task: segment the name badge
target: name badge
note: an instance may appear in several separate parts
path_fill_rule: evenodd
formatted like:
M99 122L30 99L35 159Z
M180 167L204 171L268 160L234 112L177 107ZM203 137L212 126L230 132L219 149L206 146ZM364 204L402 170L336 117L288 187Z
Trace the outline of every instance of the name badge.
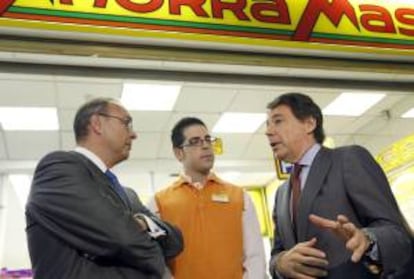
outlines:
M229 201L229 196L226 194L223 193L219 194L213 194L212 197L212 201L217 202L224 203L228 203Z

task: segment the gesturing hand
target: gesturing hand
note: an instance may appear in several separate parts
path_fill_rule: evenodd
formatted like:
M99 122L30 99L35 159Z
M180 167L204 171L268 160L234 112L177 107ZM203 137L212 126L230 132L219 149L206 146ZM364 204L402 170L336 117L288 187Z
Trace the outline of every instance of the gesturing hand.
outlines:
M348 250L352 252L351 260L354 262L359 262L362 257L365 253L369 246L369 241L363 232L352 223L346 216L342 215L338 215L336 220L332 220L328 219L312 214L309 217L309 219L312 223L321 228L330 230L341 238L345 241L345 245Z
M318 249L314 248L314 246L317 242L316 238L313 238L309 241L299 243L289 250L280 254L276 262L276 268L279 273L285 277L299 279L313 279L327 275L326 268L328 264L325 253Z

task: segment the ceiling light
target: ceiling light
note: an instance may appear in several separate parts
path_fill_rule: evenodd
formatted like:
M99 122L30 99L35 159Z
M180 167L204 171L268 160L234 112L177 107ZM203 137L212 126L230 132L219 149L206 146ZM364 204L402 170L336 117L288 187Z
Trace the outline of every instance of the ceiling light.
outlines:
M323 110L323 114L327 115L350 116L360 116L386 96L385 94L373 93L358 93L343 93L341 94Z
M181 89L181 85L154 84L126 83L124 83L123 88L121 102L126 108L130 110L151 111L171 111L174 106Z
M414 108L412 108L406 112L402 115L400 116L403 118L414 118Z
M218 121L214 127L213 130L214 133L252 133L256 131L263 123L266 119L266 113L223 113L223 114Z
M10 130L14 131L21 130L59 130L59 126L57 113L57 109L52 107L46 107L42 108L38 107L0 107L0 122L4 130Z

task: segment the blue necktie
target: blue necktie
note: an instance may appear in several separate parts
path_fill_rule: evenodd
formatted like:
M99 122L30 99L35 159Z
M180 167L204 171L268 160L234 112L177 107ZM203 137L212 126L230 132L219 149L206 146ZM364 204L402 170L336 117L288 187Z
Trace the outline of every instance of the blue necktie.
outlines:
M105 174L109 179L113 188L120 198L121 198L125 205L129 206L129 203L128 198L122 186L119 182L115 174L113 173L109 170L108 169L105 173Z

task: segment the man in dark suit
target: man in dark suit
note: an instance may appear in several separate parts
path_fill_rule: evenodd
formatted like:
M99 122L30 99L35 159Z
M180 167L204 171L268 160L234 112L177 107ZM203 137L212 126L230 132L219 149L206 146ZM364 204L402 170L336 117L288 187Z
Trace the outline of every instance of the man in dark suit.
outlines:
M270 271L274 278L326 278L343 279L376 278L385 277L401 270L411 257L411 247L409 233L392 193L384 173L366 149L359 146L350 146L333 149L329 149L321 146L325 136L323 131L321 110L308 96L298 93L288 93L278 97L268 105L267 135L271 148L277 158L294 164L294 169L290 179L277 190L273 215L275 226L274 243L271 254Z
M77 146L75 150L70 152L59 151L48 154L41 160L36 168L26 209L28 246L35 279L95 279L109 279L124 278L137 279L162 278L165 268L165 261L177 255L182 249L182 237L179 230L151 214L141 203L134 191L121 186L110 170L116 164L128 158L132 143L136 136L132 128L132 118L118 101L111 99L95 99L82 106L75 116L74 129Z

